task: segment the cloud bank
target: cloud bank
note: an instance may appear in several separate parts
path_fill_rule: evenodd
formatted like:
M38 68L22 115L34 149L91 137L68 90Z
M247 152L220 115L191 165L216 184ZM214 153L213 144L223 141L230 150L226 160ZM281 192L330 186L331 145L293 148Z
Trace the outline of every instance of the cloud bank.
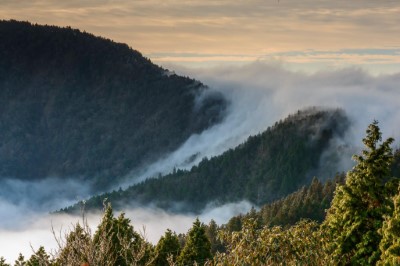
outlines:
M40 246L44 246L47 252L53 254L57 251L58 246L55 237L59 238L71 230L76 223L82 224L82 218L63 214L53 215L41 213L25 213L23 219L27 219L25 227L13 228L4 228L0 225L0 257L4 256L8 263L15 261L21 252L28 260L32 252L32 248L36 251ZM130 219L134 229L144 235L151 243L156 244L161 236L165 233L166 229L170 229L178 233L186 233L196 218L196 216L189 214L172 214L159 209L151 208L135 208L126 210L126 217ZM231 217L240 213L246 213L252 206L247 202L242 202L229 204L215 208L211 207L207 208L203 213L198 216L203 223L209 223L212 218L219 224L226 223ZM96 230L97 226L100 223L102 215L99 213L90 213L85 216L93 234ZM56 235L53 236L52 227ZM116 217L120 213L115 213ZM1 217L2 221L6 217Z
M359 68L348 68L326 71L322 71L311 74L287 70L284 65L276 63L256 62L242 66L220 67L205 69L191 69L171 65L166 67L174 69L181 75L187 75L200 80L211 88L223 94L231 103L225 120L221 123L198 135L193 135L176 151L139 172L129 174L125 186L141 181L150 176L156 176L160 173L169 173L175 168L188 169L199 162L205 157L211 157L219 154L244 142L248 136L262 132L279 120L301 109L312 106L328 108L343 108L351 120L351 128L343 138L334 140L332 148L341 155L341 162L332 172L349 170L352 166L351 155L359 151L362 147L362 139L368 126L374 119L378 120L385 137L393 137L400 141L400 73L375 76ZM323 158L329 158L328 154Z

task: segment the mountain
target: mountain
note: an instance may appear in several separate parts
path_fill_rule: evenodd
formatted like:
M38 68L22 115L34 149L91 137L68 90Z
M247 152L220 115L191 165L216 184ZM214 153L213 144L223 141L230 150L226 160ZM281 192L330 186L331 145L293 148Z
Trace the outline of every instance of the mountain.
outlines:
M311 183L315 170L338 161L338 157L331 157L331 162L321 162L321 157L330 147L331 141L335 138L343 136L349 126L349 120L341 109L331 110L308 109L291 116L269 128L263 133L249 137L247 141L235 148L227 151L221 155L209 159L205 158L190 170L177 170L172 173L162 177L149 179L139 184L132 186L125 190L114 191L93 197L86 202L86 209L101 208L105 197L117 208L124 208L130 204L153 204L159 207L171 210L188 211L199 211L211 202L218 204L243 200L248 200L259 205L281 198L298 189L302 186ZM63 210L71 213L79 208L79 204Z
M222 120L227 104L223 96L210 90L200 82L186 77L180 77L156 65L136 51L124 44L119 43L74 29L34 25L27 22L7 21L0 21L0 178L15 178L25 180L35 180L47 177L73 178L92 182L97 188L102 190L118 178L176 149L193 134L201 132Z

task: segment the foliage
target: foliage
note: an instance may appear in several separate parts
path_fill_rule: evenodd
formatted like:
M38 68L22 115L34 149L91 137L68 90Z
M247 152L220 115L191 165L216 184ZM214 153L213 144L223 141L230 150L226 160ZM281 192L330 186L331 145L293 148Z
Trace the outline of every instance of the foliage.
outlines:
M20 252L19 255L16 261L15 260L14 266L26 266L26 262L24 257Z
M90 181L102 191L115 180L177 148L194 133L198 133L220 121L224 114L226 103L222 95L208 91L207 87L195 80L173 74L153 64L138 52L124 45L74 29L34 25L26 22L0 21L0 137L1 141L0 150L0 177L14 177L22 179L38 179L50 176L67 177L74 177Z
M220 228L214 220L212 219L208 225L205 225L205 227L206 235L210 242L211 246L211 251L212 255L214 255L218 252L223 252L225 251L225 247L224 245L219 238L219 233Z
M122 266L127 265L149 265L151 261L152 246L141 236L133 229L129 219L125 218L123 212L115 219L111 206L107 204L102 220L93 236L92 235L90 229L86 223L82 226L77 224L71 232L67 235L65 245L59 238L58 242L60 247L56 257L56 265L79 265L86 263L89 265L118 265Z
M381 229L380 232L382 236L382 239L379 246L381 253L381 257L379 261L378 260L378 265L388 265L386 266L395 265L400 265L400 187L397 194L393 199L394 207L393 214L386 216Z
M394 139L390 138L379 144L381 140L381 133L377 121L368 126L367 134L363 141L366 149L362 151L362 155L354 156L358 164L347 175L345 184L336 189L333 201L323 225L323 229L329 236L326 245L328 251L334 264L344 264L371 265L376 263L380 256L381 252L378 247L381 240L381 235L377 232L382 226L383 220L383 216L390 214L391 206L390 198L394 195L393 186L393 181L390 177L393 155L390 146Z
M285 230L281 226L258 228L257 223L254 219L249 219L244 221L242 230L238 232L223 232L222 236L227 245L227 253L217 253L212 264L217 265L325 265L323 250L320 248L321 238L318 224L314 222L304 220Z
M10 264L7 264L5 259L3 258L5 257L0 257L0 266L10 266Z
M258 228L265 226L288 226L293 225L303 219L308 219L319 222L322 222L325 218L326 211L329 207L337 184L342 184L344 181L344 174L337 174L333 181L328 179L324 185L315 177L309 186L305 186L283 198L262 206L258 212L254 209L245 215L239 215L231 218L225 226L224 224L224 229L230 232L236 231L240 231L244 220L252 218L257 220Z
M320 166L320 156L327 149L330 142L334 136L339 136L344 133L348 125L348 120L342 110L325 110L311 109L299 112L278 123L261 134L249 137L247 141L234 149L230 149L221 155L209 159L205 158L196 166L189 171L177 170L172 173L157 179L149 179L140 184L135 185L124 191L116 191L91 198L87 203L88 208L100 208L104 198L108 198L116 207L119 202L127 203L132 201L146 203L152 202L165 209L175 209L177 202L183 203L181 211L198 211L211 201L221 203L238 201L245 199L259 205L274 201L310 183L309 173ZM79 209L76 204L70 211Z
M194 263L203 264L208 260L212 258L211 249L211 244L209 240L206 235L205 226L197 218L192 227L189 231L187 235L187 240L184 247L181 252L178 258L178 265L193 265Z
M50 258L50 257L46 252L43 246L41 246L30 258L26 263L27 266L43 266L52 265Z
M157 244L155 248L154 257L154 261L153 259L154 266L161 266L168 265L168 258L171 257L175 261L179 254L181 249L179 241L178 236L170 230L168 229L165 233L165 235L161 237Z
M90 251L87 250L92 248L92 243L90 233L85 227L82 227L79 223L75 225L74 230L69 233L66 237L66 244L60 251L58 255L57 262L63 265L72 265L78 262L85 262L89 261L92 256Z

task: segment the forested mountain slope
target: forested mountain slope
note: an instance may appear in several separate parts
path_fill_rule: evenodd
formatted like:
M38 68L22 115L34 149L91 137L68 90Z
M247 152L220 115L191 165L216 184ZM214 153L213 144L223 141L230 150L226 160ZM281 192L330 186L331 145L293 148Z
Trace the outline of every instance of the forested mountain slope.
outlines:
M244 215L242 214L231 218L228 224L221 226L229 231L240 231L246 220L250 218L255 219L259 228L266 226L282 226L286 227L294 225L303 219L309 219L319 222L323 222L326 216L326 211L331 205L337 185L344 185L346 177L345 173L339 173L333 178L329 179L323 184L318 178L314 178L309 186L305 186L290 194L285 197L270 203L264 205L257 211L253 208L250 212ZM394 152L390 176L395 177L399 176L400 168L400 148Z
M162 155L175 149L194 133L198 133L223 119L226 102L220 94L212 93L200 82L173 74L153 64L139 53L126 45L68 28L32 25L26 22L0 21L0 178L38 179L51 176L80 178L92 180L98 188L104 189L109 181L126 174L133 169L155 160ZM206 92L206 96L199 102L197 96Z
M249 137L247 141L234 149L230 149L221 155L209 159L205 158L199 165L195 166L189 171L178 170L164 177L149 179L124 191L120 190L94 197L85 203L87 208L102 208L102 201L106 198L116 207L124 207L128 204L134 203L147 204L151 203L163 208L196 211L201 209L211 202L221 203L244 200L245 199L257 204L267 203L280 198L311 182L312 178L311 173L320 166L321 155L328 149L330 142L333 138L343 136L349 125L349 121L342 110L328 110L308 109L291 116L269 128L263 133ZM72 211L79 208L79 204L65 210Z

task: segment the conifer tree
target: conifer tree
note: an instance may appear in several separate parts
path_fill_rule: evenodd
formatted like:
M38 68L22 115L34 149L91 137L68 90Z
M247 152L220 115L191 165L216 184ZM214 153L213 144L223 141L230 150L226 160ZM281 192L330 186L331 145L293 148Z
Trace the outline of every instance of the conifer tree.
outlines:
M390 146L394 139L390 138L381 143L381 133L376 120L368 126L366 137L362 140L366 147L362 154L353 157L357 162L356 166L347 175L345 184L337 187L331 207L328 211L327 217L322 228L326 231L328 238L326 245L327 251L333 264L374 265L380 257L381 253L378 247L381 240L381 235L377 232L382 226L383 220L383 216L390 213L390 197L394 195L390 185L390 172L393 156Z
M224 246L218 237L219 226L218 226L216 222L212 219L208 225L206 227L206 234L209 240L210 240L211 248L211 253L214 255L218 250L218 252L222 252L225 251L225 247Z
M44 266L51 265L50 261L50 257L46 252L43 246L41 246L30 258L27 262L26 265L29 266Z
M377 265L400 265L400 192L393 198L394 208L392 216L386 216L381 231L382 239L380 245L381 254L381 258Z
M91 254L93 253L91 249L92 245L91 241L91 237L85 228L78 223L74 226L74 230L69 233L66 237L66 245L60 251L57 257L57 262L62 265L70 265L78 263L83 263L91 261Z
M212 258L211 249L211 245L209 240L206 235L205 226L200 222L198 217L193 224L192 228L189 230L186 243L178 259L179 265L192 265L196 263L203 265L206 261Z
M24 256L20 253L19 254L19 255L17 259L14 264L14 266L25 266L26 264Z
M137 264L140 260L144 259L147 246L144 239L135 231L132 225L130 225L130 219L126 218L125 217L124 213L121 213L118 218L114 218L112 207L108 204L101 222L94 236L93 240L96 250L102 251L101 255L106 257L111 261L115 261L115 265L121 265L119 266Z
M164 236L162 236L158 242L156 247L155 250L155 255L154 264L155 266L159 266L168 265L168 257L172 255L174 260L176 259L179 254L180 250L180 245L179 241L178 236L169 229L167 229Z
M10 266L10 264L7 264L5 259L3 258L5 257L0 257L0 266Z

